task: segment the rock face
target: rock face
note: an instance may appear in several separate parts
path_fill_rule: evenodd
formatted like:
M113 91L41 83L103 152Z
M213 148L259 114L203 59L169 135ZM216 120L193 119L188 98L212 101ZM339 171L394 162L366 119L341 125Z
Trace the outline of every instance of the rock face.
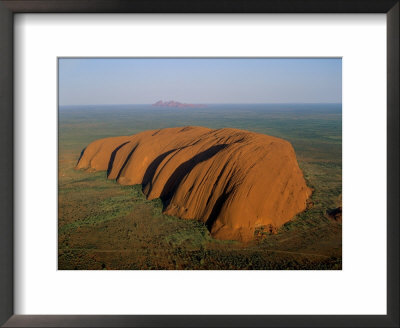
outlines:
M184 108L205 108L206 106L202 104L192 104L182 103L174 101L173 100L164 102L161 100L158 101L152 105L154 106L161 107L165 107Z
M306 209L306 203L312 191L307 186L297 162L294 150L290 143L282 139L261 134L230 128L214 130L202 127L183 127L146 131L132 136L114 137L97 140L88 145L83 152L76 167L78 169L106 170L109 179L114 179L122 185L142 184L144 193L148 199L161 198L164 203L164 213L186 219L194 219L202 221L206 224L213 237L226 240L248 241L254 238L254 230L259 227L266 227L272 231L291 219L297 214Z

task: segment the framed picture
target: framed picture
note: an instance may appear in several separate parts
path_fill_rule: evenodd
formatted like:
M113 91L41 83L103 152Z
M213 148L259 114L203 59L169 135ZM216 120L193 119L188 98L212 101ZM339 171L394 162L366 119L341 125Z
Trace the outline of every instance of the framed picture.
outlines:
M341 193L342 129L341 98L342 58L322 58L186 57L146 58L128 57L120 58L60 57L58 61L59 100L58 157L58 270L342 270ZM121 105L109 104L118 92ZM156 100L172 98L181 100Z
M273 2L224 2L92 1L83 3L64 1L0 1L1 27L1 139L3 154L0 160L2 188L0 306L0 322L5 326L238 326L293 327L306 326L398 326L399 291L398 287L399 105L399 1L286 1Z

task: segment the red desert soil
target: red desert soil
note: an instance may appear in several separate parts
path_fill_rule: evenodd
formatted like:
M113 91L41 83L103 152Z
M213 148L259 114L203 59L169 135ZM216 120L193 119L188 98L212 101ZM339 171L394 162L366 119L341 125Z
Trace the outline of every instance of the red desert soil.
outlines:
M229 128L215 130L202 127L180 127L146 131L132 136L113 137L97 140L88 145L83 152L76 167L77 169L106 170L109 179L114 179L122 185L142 184L144 193L148 199L161 198L164 203L164 213L186 219L195 219L205 222L213 237L218 239L248 241L253 239L255 228L264 226L273 231L306 209L311 190L306 184L297 162L294 150L290 143L282 139L248 131Z

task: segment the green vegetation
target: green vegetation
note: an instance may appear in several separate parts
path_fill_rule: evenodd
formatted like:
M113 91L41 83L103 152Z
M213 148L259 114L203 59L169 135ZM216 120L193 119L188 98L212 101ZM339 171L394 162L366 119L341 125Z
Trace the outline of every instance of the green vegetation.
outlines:
M341 206L341 110L332 105L278 105L274 107L226 105L201 109L158 109L142 106L107 108L60 109L59 120L59 269L285 269L341 269L342 247L341 241L342 225L326 215L327 210ZM259 230L255 241L245 244L232 241L221 241L212 238L204 224L196 221L180 219L162 214L162 203L160 199L147 200L141 190L141 186L122 186L106 178L105 172L85 172L73 170L82 149L93 140L110 136L135 134L143 130L186 125L206 126L211 128L230 127L245 129L285 138L293 144L299 162L309 186L314 189L310 208L280 228L275 235L266 230Z

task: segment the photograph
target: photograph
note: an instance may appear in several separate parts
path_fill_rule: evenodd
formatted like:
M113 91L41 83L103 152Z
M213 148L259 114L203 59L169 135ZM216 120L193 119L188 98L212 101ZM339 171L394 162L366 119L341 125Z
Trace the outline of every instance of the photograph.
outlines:
M342 59L338 57L317 58L223 57L58 57L58 96L58 270L342 270Z

